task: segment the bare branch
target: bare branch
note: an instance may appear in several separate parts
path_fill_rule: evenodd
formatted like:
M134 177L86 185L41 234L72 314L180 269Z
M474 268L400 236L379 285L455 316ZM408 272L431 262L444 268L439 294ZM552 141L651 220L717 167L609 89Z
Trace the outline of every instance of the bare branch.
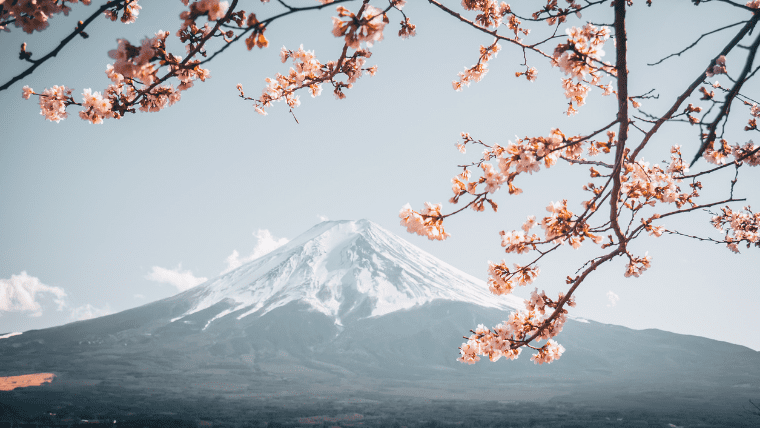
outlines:
M708 133L707 137L703 139L703 143L689 166L694 165L694 163L701 157L708 145L714 142L716 137L716 128L721 121L727 118L732 102L739 92L752 68L756 53L760 44L760 34L752 44L746 60L745 65L736 83L732 88L714 121L708 125Z
M736 23L728 25L701 35L697 40L687 47L680 51L676 53L671 54L665 57L654 63L649 63L646 65L652 66L657 65L670 58L675 56L679 56L697 45L703 38L707 36L738 25L748 22L749 21L741 21Z
M681 105L703 81L705 76L706 71L711 69L715 64L715 58L726 55L752 30L760 19L760 14L755 14L737 34L720 52L709 64L707 68L701 73L677 99L668 111L659 119L645 136L640 144L631 154L630 158L635 159L647 144L651 138L668 119L679 109Z

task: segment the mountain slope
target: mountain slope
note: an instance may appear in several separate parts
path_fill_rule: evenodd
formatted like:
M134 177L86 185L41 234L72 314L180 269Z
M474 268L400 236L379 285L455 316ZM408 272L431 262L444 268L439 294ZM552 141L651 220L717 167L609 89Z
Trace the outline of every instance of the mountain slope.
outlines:
M510 311L523 305L519 298L491 296L483 282L461 272L368 221L323 222L277 250L228 273L175 296L112 315L43 330L30 331L0 340L0 377L37 372L55 372L58 380L41 388L64 389L91 381L105 391L152 388L184 392L193 385L226 384L253 393L333 388L360 389L391 394L424 394L453 398L491 397L494 393L505 399L544 399L569 394L652 391L734 394L760 394L760 353L738 345L655 330L640 331L592 322L568 321L558 340L568 348L563 357L550 365L535 366L526 350L517 361L484 362L471 366L455 362L463 335L479 323L494 325L505 319Z

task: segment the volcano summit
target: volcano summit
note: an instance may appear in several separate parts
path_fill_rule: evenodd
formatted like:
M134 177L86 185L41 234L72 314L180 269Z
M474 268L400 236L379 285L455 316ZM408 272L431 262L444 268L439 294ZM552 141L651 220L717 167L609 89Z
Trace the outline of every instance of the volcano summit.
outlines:
M481 281L450 266L367 220L323 222L277 250L178 296L192 303L192 308L180 317L172 318L172 322L227 300L231 307L219 313L206 324L205 328L218 319L234 313L237 321L249 316L263 316L275 309L294 302L301 303L333 320L340 327L345 319L349 321L379 317L397 311L421 306L436 300L460 302L509 311L524 306L522 300L512 296L498 298L490 293Z

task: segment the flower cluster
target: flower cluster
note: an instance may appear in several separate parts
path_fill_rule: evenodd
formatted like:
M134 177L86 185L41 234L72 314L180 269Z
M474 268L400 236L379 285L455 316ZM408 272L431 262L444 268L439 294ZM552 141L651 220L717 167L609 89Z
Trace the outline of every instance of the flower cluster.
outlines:
M537 340L548 340L541 348L532 348L539 352L532 356L530 360L538 364L549 363L560 358L565 348L550 339L560 333L567 318L567 310L561 309L554 318L546 315L546 308L558 308L558 303L564 299L564 295L560 293L558 300L554 301L546 296L545 291L539 295L536 290L532 292L530 300L525 300L526 310L517 311L510 314L509 319L490 329L481 324L472 333L467 342L462 344L458 361L473 364L480 360L480 356L486 356L492 361L496 361L502 357L512 360L517 359L525 342L530 337L536 335ZM575 301L571 298L566 300L569 306L575 306Z
M722 138L719 143L720 145L716 151L714 148L714 144L708 144L705 148L703 155L704 159L708 162L716 165L720 165L725 164L727 159L731 154L731 150L729 145L727 141Z
M731 147L732 154L737 161L740 162L745 163L750 166L756 166L760 165L760 146L755 145L751 140L743 145L744 146L736 145Z
M537 234L527 235L528 230L514 231L509 232L501 231L500 234L502 238L501 246L506 248L506 253L511 253L522 254L530 251L532 243L540 241L540 239ZM534 216L530 217L535 220ZM534 245L532 249L536 249ZM526 229L525 224L523 229Z
M59 122L67 117L66 107L74 102L71 96L72 90L62 85L57 87L57 85L45 90L39 97L39 103L41 111L40 114L44 116L47 120ZM24 96L28 98L28 94L34 94L32 88L24 89Z
M120 75L122 79L134 79L148 85L154 83L156 70L152 62L158 48L165 42L168 32L157 33L153 38L144 38L139 47L132 45L128 40L122 39L117 39L118 46L116 50L109 51L108 56L115 60L111 70L110 68L108 72L109 76L114 76L114 73Z
M760 213L753 213L749 206L744 207L742 211L734 211L727 206L721 209L721 213L712 217L712 225L721 232L725 232L725 241L729 249L735 253L739 253L738 244L745 243L748 248L753 245L760 248Z
M80 0L18 0L14 1L4 1L0 2L0 30L4 30L8 31L6 23L13 22L15 26L20 28L25 32L30 34L36 31L41 31L46 29L49 25L49 20L53 15L61 13L67 16L71 9L66 3L76 4ZM81 0L83 4L90 5L91 0Z
M540 224L545 232L545 238L547 242L554 241L563 244L568 238L573 248L579 248L583 240L588 237L596 241L601 242L602 237L591 234L588 230L588 226L583 222L580 224L573 219L573 213L567 208L567 199L560 202L553 202L545 208L551 214L543 218Z
M544 14L549 15L545 19L548 25L552 26L563 23L566 21L568 15L574 12L580 19L581 15L579 11L582 7L573 0L567 0L568 8L564 9L558 6L557 0L548 0L545 5L539 10L533 13L532 17L537 20L541 18Z
M126 24L130 24L135 22L140 10L142 9L140 5L138 5L138 0L125 0L124 3L118 4L104 11L105 16L112 21L119 19L119 11L122 11L121 22Z
M628 253L629 262L626 266L626 271L624 275L626 277L638 277L651 266L650 264L651 260L651 256L646 255L646 253L644 257L638 257L632 256Z
M603 45L610 35L610 30L606 27L598 28L591 24L587 24L581 28L573 27L566 29L568 38L566 43L560 44L555 48L553 55L553 65L557 66L571 78L563 79L563 86L565 90L565 97L571 100L566 114L573 115L578 111L574 107L585 105L585 99L590 88L586 83L604 88L606 94L612 93L605 87L598 84L601 77L600 71L604 71L610 74L614 74L615 70L610 64L601 62L601 58L604 54Z
M712 77L718 74L727 74L726 63L726 59L725 55L722 55L715 60L715 65L710 69L706 70L706 77Z
M568 38L566 43L560 44L556 47L553 55L554 61L564 73L577 80L581 81L585 79L587 74L598 81L601 59L604 55L603 45L610 36L610 30L606 27L598 28L591 24L587 24L581 28L572 27L565 30ZM610 71L609 64L602 64L602 69Z
M530 284L537 278L540 273L539 267L521 266L515 263L513 265L515 269L511 272L503 260L499 263L494 263L489 261L488 274L488 281L489 289L493 294L498 295L510 294L516 286L525 286Z
M707 162L718 165L722 165L727 163L730 156L733 156L736 163L746 163L750 166L756 166L760 164L760 158L759 147L755 145L750 141L742 146L738 145L730 146L726 140L721 139L719 148L716 151L713 144L708 144L705 149L703 156Z
M550 340L539 349L537 354L536 354L531 357L531 361L537 364L550 363L555 360L559 359L564 352L565 348L553 340Z
M168 53L165 45L169 32L158 32L153 38L144 38L139 48L132 45L126 40L120 39L118 49L109 52L109 56L115 59L114 65L108 67L106 73L115 85L109 86L109 92L122 98L122 104L127 104L133 102L138 94L143 96L139 99L140 111L151 112L159 111L179 101L182 91L189 89L197 79L204 81L211 76L209 71L200 67L198 61L182 61L181 57ZM158 75L158 68L154 65L157 62L168 67L170 74L176 77L180 82L175 89L172 85L154 85L162 80Z
M79 113L79 115L82 119L87 120L94 124L98 124L102 123L104 118L108 118L113 117L112 105L110 101L102 96L99 92L92 92L90 88L84 90L83 95L83 108Z
M478 165L483 169L484 175L475 181L468 181L470 175L467 166L462 174L452 179L454 196L450 202L456 203L463 194L468 193L475 195L479 184L486 183L486 192L492 193L506 182L510 194L519 194L523 191L514 185L514 180L519 174L527 172L529 174L539 171L542 163L548 168L555 165L561 155L569 159L580 159L583 152L584 146L579 137L573 137L569 139L558 129L552 129L548 137L539 137L520 139L515 143L509 142L506 147L495 144L487 149ZM477 143L466 133L462 133L463 142L456 145L459 150L464 153L466 145ZM596 143L597 148L602 147L607 153L612 143ZM498 170L494 169L487 161L493 159L498 160ZM474 204L473 209L479 210Z
M444 240L451 235L446 233L443 227L442 222L443 218L440 212L441 204L431 204L426 202L425 207L421 212L417 212L411 209L411 205L407 204L400 210L399 216L401 219L401 225L407 228L408 233L415 233L419 235L428 237L431 240Z
M189 10L181 13L180 18L185 20L184 26L189 25L191 21L194 21L198 16L207 15L209 21L216 21L222 19L226 14L230 4L226 1L221 2L218 0L200 0L192 3ZM181 0L184 5L188 6L190 0Z
M259 114L266 115L264 108L271 106L273 102L284 100L291 109L301 104L299 98L295 93L300 89L307 87L313 98L322 93L322 84L330 82L333 86L333 92L337 99L345 98L344 88L350 89L363 73L374 75L377 67L363 68L367 60L371 55L370 51L363 49L358 49L350 56L343 56L337 61L331 61L323 64L317 59L312 51L305 51L302 45L296 52L283 47L280 54L280 58L283 63L291 58L293 65L286 76L278 73L272 78L266 78L267 86L263 91L261 97L255 100L254 107ZM241 84L237 86L243 99L252 99L244 95ZM343 74L347 77L345 81L336 80L337 74Z
M476 17L476 22L486 28L493 27L495 28L500 26L504 17L511 12L510 6L504 2L499 3L495 0L462 0L462 5L465 10L481 12Z
M139 111L157 112L179 101L181 96L181 92L193 86L193 81L199 79L204 82L210 75L209 71L200 67L198 61L187 61L166 51L166 42L169 32L158 32L154 37L143 39L140 46L135 46L125 39L117 39L117 49L109 51L109 56L115 60L113 64L106 65L106 75L112 82L103 93L93 91L89 88L84 90L82 103L75 102L71 96L63 97L57 86L40 94L41 113L50 120L57 122L67 117L65 109L68 105L76 104L82 106L79 117L94 124L102 124L104 119L111 118L119 119L127 112L135 112L135 104L140 103ZM176 88L169 84L158 85L171 77L176 77L180 82ZM165 66L169 72L166 76L158 77L159 66ZM30 88L24 90L22 96L26 99L35 92Z
M671 156L670 162L666 169L666 173L673 175L674 177L683 176L689 172L689 168L688 163L684 162L682 156L681 149L681 145L673 145L670 150Z
M269 47L269 42L264 35L266 27L262 25L257 18L255 13L250 13L246 21L246 25L250 28L253 28L253 30L249 36L245 40L246 46L249 51L253 49L253 47L264 48Z
M516 72L514 76L519 77L525 75L526 79L531 82L535 81L537 78L538 70L534 67L530 67L524 72Z
M654 220L660 216L656 215L655 217L648 219L641 218L641 222L645 231L647 231L650 236L654 235L656 237L660 237L666 230L663 225L655 226L651 224L653 219Z
M407 17L404 21L401 21L401 27L398 33L399 37L403 39L416 36L416 26L409 21L411 20Z
M487 62L496 57L501 47L498 43L495 42L488 47L480 46L480 55L478 63L469 68L465 68L465 71L459 73L459 79L452 82L452 86L456 91L460 91L463 89L463 85L468 86L473 82L478 82L487 74L488 70Z
M624 164L624 173L620 191L625 197L624 205L631 210L637 210L646 205L654 206L657 202L674 203L680 208L687 203L693 203L691 198L699 196L695 187L691 193L682 193L678 185L681 181L682 173L687 169L680 156L680 148L674 147L671 151L671 163L665 171L658 164L652 165L642 160Z
M338 6L337 9L339 17L333 17L333 28L332 32L335 37L345 37L345 42L348 47L354 49L359 49L361 42L365 42L369 48L376 42L383 39L383 30L385 26L389 21L387 15L381 10L365 3L360 10L360 16L358 17L343 6ZM345 21L340 18L348 17Z

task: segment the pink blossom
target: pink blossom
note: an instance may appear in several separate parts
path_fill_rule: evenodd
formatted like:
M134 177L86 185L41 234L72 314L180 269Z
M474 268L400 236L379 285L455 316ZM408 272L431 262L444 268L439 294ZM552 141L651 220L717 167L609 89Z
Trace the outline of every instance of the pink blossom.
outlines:
M31 95L35 94L34 93L34 90L28 86L24 86L22 89L22 97L25 99L29 99Z
M108 118L113 117L113 113L111 110L112 105L108 99L104 99L99 92L92 92L90 88L84 90L82 95L84 101L79 115L82 119L90 121L93 124L102 124L104 118Z
M57 86L57 85L45 90L39 97L39 103L41 111L40 114L44 116L47 120L58 122L68 117L66 110L67 105L72 101L71 94L72 91L64 86Z
M565 348L553 340L549 340L543 347L539 349L538 353L533 355L530 360L537 364L550 363L555 360L559 359L564 352Z
M339 37L345 36L345 42L351 49L360 49L360 43L364 42L370 48L374 43L383 39L383 30L388 21L382 10L370 5L366 5L361 17L358 17L343 6L338 6L336 10L338 11L340 17L333 17L333 28L332 32L334 36ZM349 17L347 21L340 20L344 17Z

